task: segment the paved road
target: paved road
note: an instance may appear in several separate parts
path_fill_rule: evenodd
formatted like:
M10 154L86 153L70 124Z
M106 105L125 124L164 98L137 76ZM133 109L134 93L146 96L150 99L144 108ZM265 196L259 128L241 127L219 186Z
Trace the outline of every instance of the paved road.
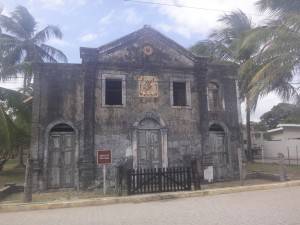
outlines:
M25 212L7 213L0 213L0 224L3 225L300 225L300 187L294 187L290 188L286 188L263 191L248 192L222 195L181 199L133 204L122 204L102 206L75 208L46 210Z

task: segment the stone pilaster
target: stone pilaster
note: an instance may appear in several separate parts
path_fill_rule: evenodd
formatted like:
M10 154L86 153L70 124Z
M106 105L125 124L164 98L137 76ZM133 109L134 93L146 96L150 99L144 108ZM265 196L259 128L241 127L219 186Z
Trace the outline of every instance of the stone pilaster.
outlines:
M198 94L199 108L199 112L200 122L199 129L202 137L201 144L201 152L197 152L197 155L201 157L202 164L205 165L203 166L212 164L212 160L208 151L209 149L209 117L207 103L207 69L207 59L199 58L195 64L195 66L194 71L197 83Z
M95 103L95 81L97 70L97 65L94 63L90 63L88 64L83 64L84 68L83 67L84 77L84 122L83 127L84 125L83 136L84 140L83 147L79 154L79 187L82 189L86 189L88 186L93 185L95 178L95 160L94 137Z

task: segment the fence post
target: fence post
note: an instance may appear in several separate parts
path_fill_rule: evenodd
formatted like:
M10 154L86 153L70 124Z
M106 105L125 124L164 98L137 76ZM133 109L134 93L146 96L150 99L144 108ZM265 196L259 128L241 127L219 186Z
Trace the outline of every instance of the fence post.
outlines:
M158 171L158 180L159 188L159 192L162 192L162 173L161 168L158 168L157 173Z
M191 173L190 168L187 168L187 179L188 185L187 183L188 187L187 185L189 191L190 189L191 191Z
M288 159L288 164L290 167L290 156L289 147L287 147Z
M284 162L285 158L284 160L284 155L282 153L278 153L278 158L280 177L280 181L285 181L286 179L286 171Z
M127 189L128 195L131 195L131 169L128 169L127 174Z
M296 154L297 166L299 165L298 162L299 162L298 159L299 161L298 154L298 146L296 144Z

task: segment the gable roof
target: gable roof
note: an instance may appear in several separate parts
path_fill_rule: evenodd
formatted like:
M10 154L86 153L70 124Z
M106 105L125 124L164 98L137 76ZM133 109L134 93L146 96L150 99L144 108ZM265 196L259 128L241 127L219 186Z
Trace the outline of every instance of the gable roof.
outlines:
M84 58L97 57L97 56L105 54L114 50L115 49L127 44L129 42L135 41L136 40L141 37L146 36L155 37L169 46L169 47L174 49L189 59L195 62L198 58L202 58L196 56L188 50L171 39L167 37L158 31L147 25L144 26L144 27L138 30L118 39L107 44L101 46L97 48L89 48L81 47L80 50L80 56L84 61Z

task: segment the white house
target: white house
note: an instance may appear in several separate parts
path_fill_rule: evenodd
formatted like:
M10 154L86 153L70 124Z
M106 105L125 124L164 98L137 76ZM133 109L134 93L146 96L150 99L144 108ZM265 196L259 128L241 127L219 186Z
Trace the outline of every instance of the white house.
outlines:
M286 159L290 159L290 163L297 163L298 160L300 156L300 124L278 124L276 128L269 130L266 132L269 136L269 140L265 140L263 141L262 150L262 158L268 160L266 159L276 158L278 157L278 153L282 153L284 154Z

